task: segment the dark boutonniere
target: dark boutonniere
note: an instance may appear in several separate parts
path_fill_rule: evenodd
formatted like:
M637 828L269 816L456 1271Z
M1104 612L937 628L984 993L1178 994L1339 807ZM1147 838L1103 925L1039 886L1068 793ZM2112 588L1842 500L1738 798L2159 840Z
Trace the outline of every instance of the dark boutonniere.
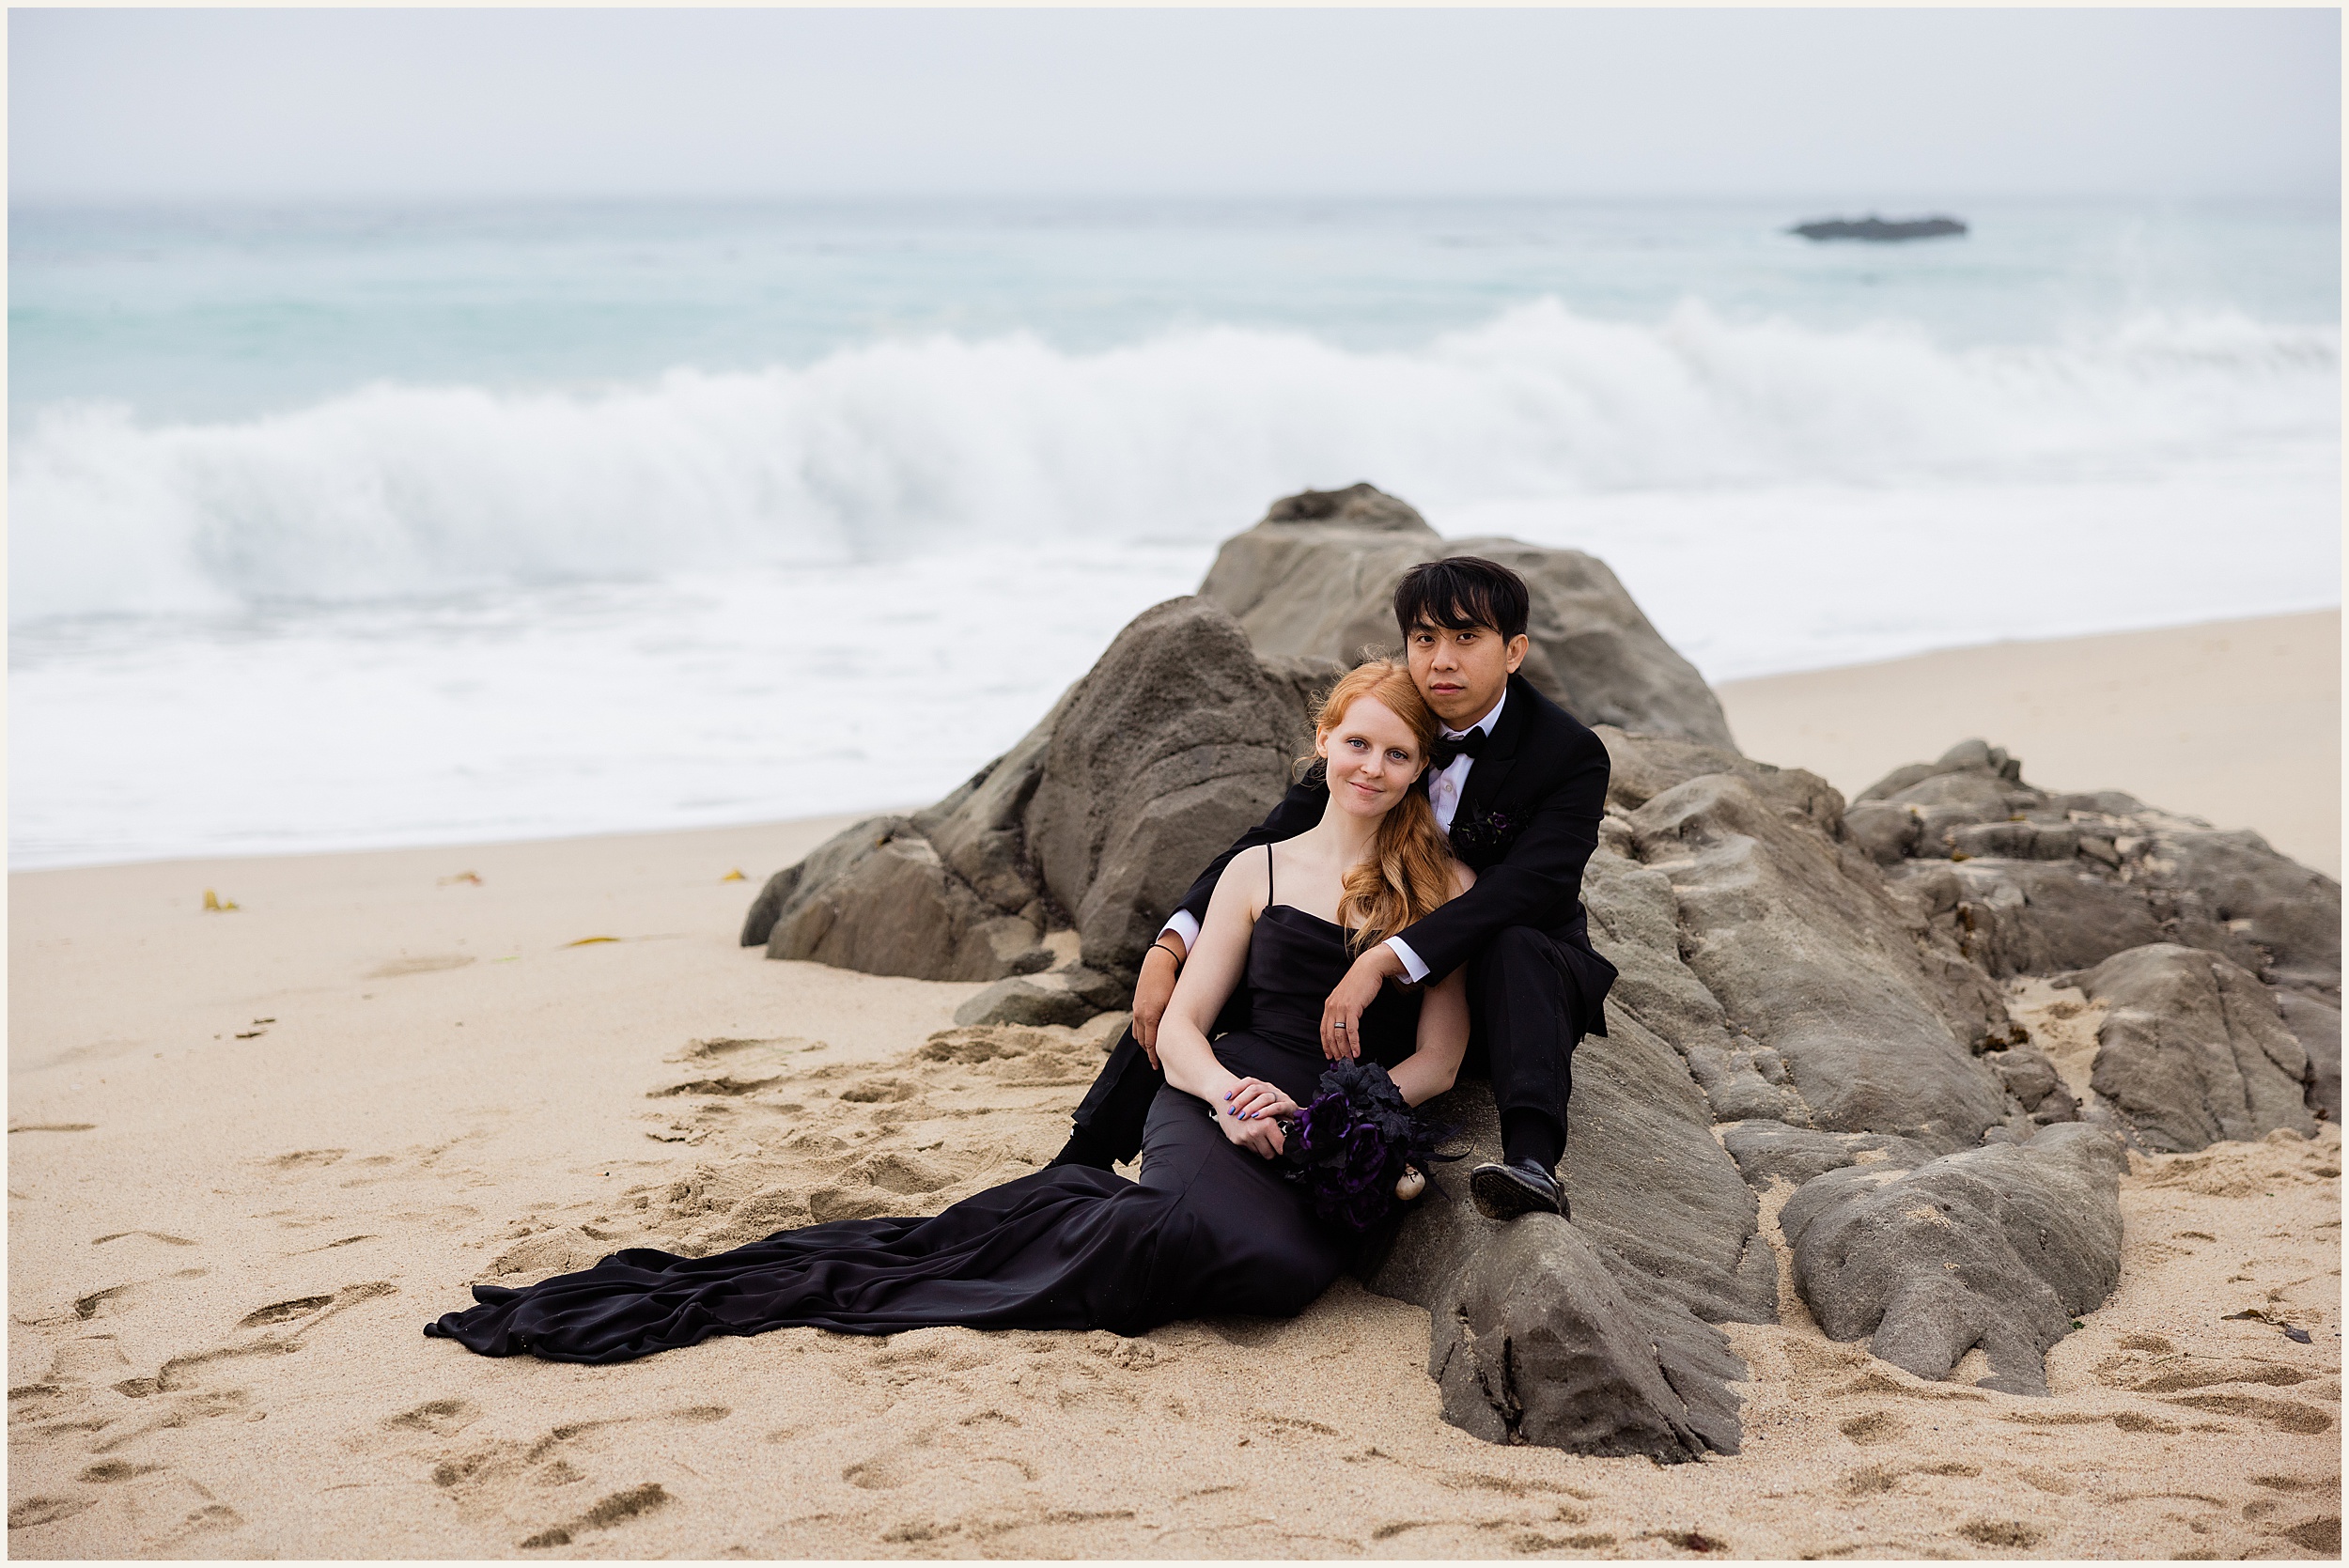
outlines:
M1477 870L1502 857L1521 829L1521 822L1508 815L1496 812L1481 812L1455 818L1450 836L1455 851L1462 862Z

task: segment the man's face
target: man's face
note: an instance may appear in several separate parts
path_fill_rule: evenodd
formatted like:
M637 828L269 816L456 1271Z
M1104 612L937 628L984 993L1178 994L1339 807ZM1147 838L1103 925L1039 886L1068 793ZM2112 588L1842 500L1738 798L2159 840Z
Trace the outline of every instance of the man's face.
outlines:
M1501 697L1508 676L1518 669L1531 644L1524 634L1504 640L1494 627L1474 627L1459 629L1438 627L1423 619L1413 627L1407 640L1407 658L1413 680L1437 715L1451 728L1462 729L1482 718Z

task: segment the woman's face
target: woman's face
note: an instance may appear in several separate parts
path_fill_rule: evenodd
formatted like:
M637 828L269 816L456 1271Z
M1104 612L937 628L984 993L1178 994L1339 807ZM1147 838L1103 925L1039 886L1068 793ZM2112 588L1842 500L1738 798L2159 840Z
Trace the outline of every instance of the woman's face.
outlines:
M1327 761L1327 779L1331 797L1343 810L1359 816L1377 817L1393 808L1423 768L1420 743L1410 726L1381 702L1367 696L1355 699L1334 725L1317 735L1316 753Z

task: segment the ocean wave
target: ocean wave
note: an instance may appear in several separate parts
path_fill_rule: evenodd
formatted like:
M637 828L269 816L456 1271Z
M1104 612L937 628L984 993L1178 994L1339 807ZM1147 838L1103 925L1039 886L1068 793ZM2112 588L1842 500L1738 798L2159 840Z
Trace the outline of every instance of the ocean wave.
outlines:
M377 385L271 417L220 424L146 424L117 406L46 409L11 446L11 621L90 614L205 613L286 600L343 602L741 565L885 560L942 548L1128 539L1206 541L1242 525L1274 494L1369 477L1431 513L1503 498L1835 483L1866 486L2141 477L2185 458L2338 442L2339 328L2267 324L2232 314L2139 317L2107 334L2046 346L1951 349L1899 327L1829 333L1778 320L1735 322L1695 302L1651 324L1595 320L1546 300L1404 353L1348 352L1296 334L1213 326L1097 353L1066 353L1031 337L882 341L801 366L735 374L679 369L646 384L553 393Z

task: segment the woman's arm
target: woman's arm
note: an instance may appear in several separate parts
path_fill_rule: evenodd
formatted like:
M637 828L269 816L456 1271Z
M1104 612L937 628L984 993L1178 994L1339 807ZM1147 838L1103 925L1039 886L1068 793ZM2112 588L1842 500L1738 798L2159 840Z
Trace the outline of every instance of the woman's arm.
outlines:
M1463 964L1424 990L1417 1027L1416 1047L1413 1054L1397 1064L1390 1075L1408 1104L1417 1106L1451 1089L1464 1057L1470 1031L1470 1015L1465 987L1467 965ZM1475 872L1455 862L1453 868L1455 897L1475 883Z
M1263 854L1250 854L1232 861L1219 878L1198 939L1185 964L1159 1029L1158 1054L1168 1083L1198 1097L1218 1112L1217 1122L1230 1139L1268 1157L1283 1148L1283 1137L1272 1116L1291 1107L1276 1088L1233 1075L1215 1056L1206 1032L1244 975L1252 926L1270 890Z

